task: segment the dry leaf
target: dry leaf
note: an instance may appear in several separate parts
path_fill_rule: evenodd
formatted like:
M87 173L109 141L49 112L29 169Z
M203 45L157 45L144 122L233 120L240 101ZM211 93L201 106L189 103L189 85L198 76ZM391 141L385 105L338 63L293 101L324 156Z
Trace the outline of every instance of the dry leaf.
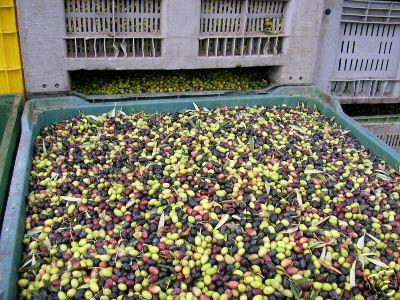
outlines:
M265 182L265 189L268 196L270 193L271 187L269 183Z
M365 233L357 242L357 248L361 250L364 248L365 242Z
M196 111L200 111L200 107L194 102L193 101L193 105Z
M165 226L165 215L163 211L162 213L159 220L157 232L158 232L159 235L161 228Z
M331 252L328 251L325 256L325 260L329 262L330 263L332 263L332 256Z
M353 263L353 264L350 271L350 287L355 287L356 285L356 264L357 260L356 259Z
M320 260L321 265L328 269L329 269L339 274L341 274L343 273L331 265L331 263L325 260L321 261Z
M63 200L70 202L79 202L83 199L79 198L72 197L66 196L61 196L60 199Z
M215 230L217 230L225 224L229 218L229 215L227 214L226 214L222 215L222 216L218 223L214 229Z
M326 247L324 246L321 253L320 258L321 260L325 260L326 252Z
M365 258L370 261L372 263L383 268L388 268L390 267L381 261L376 259L373 259L369 257Z
M369 235L367 236L369 237L377 243L380 243L381 241L379 239L372 235L366 232L365 234Z
M43 138L42 143L43 153L46 154L47 154L47 149L46 148L44 139Z
M312 169L306 169L304 172L304 174L308 175L309 174L319 174L324 173L323 171Z
M328 216L324 218L320 221L315 224L315 226L319 226L320 225L329 219L331 216Z
M297 201L300 207L301 205L302 207L303 203L302 198L300 193L297 191L296 192L297 197Z

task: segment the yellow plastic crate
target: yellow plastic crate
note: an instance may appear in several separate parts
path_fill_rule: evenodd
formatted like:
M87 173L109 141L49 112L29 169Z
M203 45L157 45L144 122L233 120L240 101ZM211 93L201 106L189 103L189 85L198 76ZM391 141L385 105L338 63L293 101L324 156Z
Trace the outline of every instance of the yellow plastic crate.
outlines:
M0 0L0 94L13 93L24 93L24 86L18 36L18 29L16 17L16 8L13 0Z

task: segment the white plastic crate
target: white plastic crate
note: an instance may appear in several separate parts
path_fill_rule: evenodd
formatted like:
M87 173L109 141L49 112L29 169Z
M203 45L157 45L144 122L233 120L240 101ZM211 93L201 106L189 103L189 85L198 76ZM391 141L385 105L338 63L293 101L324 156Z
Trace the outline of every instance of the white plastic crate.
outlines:
M116 0L112 1L90 0L65 0L65 16L67 53L67 57L78 58L104 58L111 57L115 58L138 57L156 57L161 55L161 41L160 37L161 29L161 0Z
M324 18L323 23L318 68L316 75L316 83L324 90L332 95L340 98L343 103L362 102L388 102L397 101L400 96L400 1L347 0L327 0L325 6L328 13Z
M201 0L201 6L199 48L199 56L241 56L264 55L277 55L282 53L282 39L283 23L286 1L238 0Z
M374 134L385 143L400 153L400 115L395 115L393 116L383 116L361 117L357 117L355 118L362 126L366 128Z
M82 69L87 70L190 69L271 66L271 77L277 84L312 84L315 67L323 0L28 0L17 0L18 14L27 93L66 91L70 90L69 72Z

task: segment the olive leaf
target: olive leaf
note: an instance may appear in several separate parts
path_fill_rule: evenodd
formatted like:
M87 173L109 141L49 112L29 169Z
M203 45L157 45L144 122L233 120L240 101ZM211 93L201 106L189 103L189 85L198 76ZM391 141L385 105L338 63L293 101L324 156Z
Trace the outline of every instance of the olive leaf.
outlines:
M309 244L309 248L313 248L316 249L324 247L327 245L325 242L318 241L314 243L310 245Z
M389 266L381 261L376 259L373 259L369 257L366 257L367 260L374 264L383 268L389 268Z
M83 200L80 198L71 197L67 196L61 196L60 199L65 201L72 202L79 202Z
M101 118L93 115L87 115L85 116L89 123L90 124L99 125L101 124L100 119Z
M157 152L157 141L154 146L152 151L152 155L153 157L156 156Z
M271 187L269 183L267 182L265 182L265 186L266 194L269 195L271 190Z
M310 281L308 279L303 277L304 278L296 279L291 278L292 281L298 285L302 286L307 285Z
M358 249L362 250L364 248L365 242L365 234L357 241L357 245L356 243Z
M193 101L193 105L196 111L200 111L201 110L199 106L194 102Z
M54 172L52 172L51 175L50 180L53 181L57 180L59 176L59 174Z
M369 237L377 243L378 243L382 242L377 238L371 234L370 234L366 232L365 234L369 236L367 237Z
M356 259L353 263L353 264L350 271L350 286L351 288L356 286L356 264L357 260Z
M302 198L300 193L297 191L296 192L297 201L300 207L301 205L302 207L303 203Z
M253 135L251 138L250 136L249 143L249 147L252 153L253 151L254 153L255 147L255 143Z
M285 231L286 234L290 234L295 232L298 231L298 227L292 227L294 228L290 228Z
M334 267L333 267L331 263L325 260L322 260L320 261L321 265L330 270L336 272L334 273L342 274L342 272Z
M26 234L27 236L31 236L41 233L43 230L42 226L38 227L37 227L28 231Z
M307 296L305 300L315 300L315 298L319 295L317 294L319 293L314 290L312 290L310 294Z
M218 223L214 229L214 231L219 229L221 227L228 221L229 217L229 215L227 214L225 214L221 216L221 218Z
M47 149L46 148L44 138L42 141L42 145L43 153L46 154L47 154Z
M332 256L331 252L328 251L326 254L325 259L327 262L331 263L332 261Z
M392 179L389 175L389 174L384 171L380 170L376 170L375 177L384 181L392 181Z
M329 219L331 216L326 216L328 217L325 217L320 221L315 224L315 226L319 226L320 225Z
M236 215L233 215L232 218L237 220L241 220L240 216Z
M295 299L300 299L300 294L301 290L299 286L295 283L296 282L290 281L290 289L293 294L293 295Z
M128 208L134 205L135 204L135 200L133 199L132 199L128 201L126 205L126 208Z
M89 288L89 285L88 284L84 284L80 286L79 285L78 289L85 289Z
M308 175L311 174L309 175L314 174L319 174L324 173L323 171L314 169L306 169L305 171L304 169L304 174Z
M306 134L306 132L301 128L295 125L291 125L290 127L295 130L298 131L303 134Z
M43 242L43 245L48 249L50 250L52 247L50 240L47 236Z
M324 246L321 253L320 258L321 260L325 260L326 252L326 247Z
M162 213L159 220L157 232L160 233L161 228L165 226L165 215L163 211Z

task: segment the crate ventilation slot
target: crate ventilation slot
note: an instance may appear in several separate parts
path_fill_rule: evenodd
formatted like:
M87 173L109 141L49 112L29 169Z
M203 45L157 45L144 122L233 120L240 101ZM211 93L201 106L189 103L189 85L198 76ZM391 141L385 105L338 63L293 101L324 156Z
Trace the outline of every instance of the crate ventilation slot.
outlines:
M64 0L66 29L67 56L77 58L132 57L155 57L160 56L161 40L160 36L161 30L161 0L115 0L111 1L85 0Z
M199 45L199 56L205 56L209 57L218 56L246 56L269 55L277 55L281 53L281 49L282 39L279 37L251 37L249 38L209 38L201 39Z
M283 21L286 4L286 1L246 0L201 0L201 7L200 29L199 44L199 56L240 56L263 55L276 55L280 53L283 28Z
M400 24L400 2L390 1L377 1L355 0L344 0L343 5L342 17L342 21L347 22L351 22L375 24Z
M89 39L83 38L66 38L67 46L67 56L71 58L124 58L157 57L161 57L161 39L147 38L93 38Z
M393 80L341 80L335 80L331 82L331 94L335 96L342 97L388 97L393 96L393 92L397 81Z

